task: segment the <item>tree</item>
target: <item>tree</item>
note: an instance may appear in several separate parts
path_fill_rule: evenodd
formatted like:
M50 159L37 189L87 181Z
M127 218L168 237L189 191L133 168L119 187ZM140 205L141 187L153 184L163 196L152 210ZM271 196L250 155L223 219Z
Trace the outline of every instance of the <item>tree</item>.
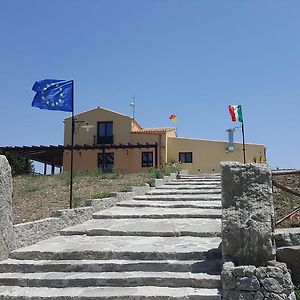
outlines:
M34 170L33 162L24 157L21 157L11 153L10 153L5 154L5 155L11 167L13 176L17 175L26 174L31 174L35 171Z

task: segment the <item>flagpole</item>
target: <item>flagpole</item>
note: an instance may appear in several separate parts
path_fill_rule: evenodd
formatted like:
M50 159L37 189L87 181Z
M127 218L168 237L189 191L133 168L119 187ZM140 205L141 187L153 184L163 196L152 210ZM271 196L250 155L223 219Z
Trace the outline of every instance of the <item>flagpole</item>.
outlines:
M244 165L246 162L246 158L245 147L245 143L244 128L244 122L242 122L242 131L243 145L243 153Z
M74 82L72 79L72 118L71 123L72 121L71 128L71 163L70 180L70 209L72 209L72 203L73 185L73 162L74 138L75 126L74 109Z

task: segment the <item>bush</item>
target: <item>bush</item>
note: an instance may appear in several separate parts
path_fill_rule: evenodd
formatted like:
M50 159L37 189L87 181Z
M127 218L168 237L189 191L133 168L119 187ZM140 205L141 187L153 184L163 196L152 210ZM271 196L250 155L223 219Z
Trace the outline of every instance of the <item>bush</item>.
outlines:
M295 288L294 293L295 291L296 300L300 300L300 285L299 285L296 287Z
M9 153L5 155L11 167L13 176L17 175L30 174L34 173L34 169L32 161L27 159L23 157L20 157L14 154Z

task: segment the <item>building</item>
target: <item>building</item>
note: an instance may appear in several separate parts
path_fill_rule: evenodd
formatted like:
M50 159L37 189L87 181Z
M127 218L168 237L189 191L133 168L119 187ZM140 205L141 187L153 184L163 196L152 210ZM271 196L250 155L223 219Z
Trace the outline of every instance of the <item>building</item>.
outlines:
M99 107L79 114L75 118L75 124L74 145L83 146L75 148L74 153L73 165L74 171L82 171L101 170L108 171L117 170L125 172L135 172L142 171L150 167L160 166L165 163L178 162L182 162L182 168L188 170L192 173L200 172L205 173L220 172L220 161L243 161L242 143L235 143L233 149L229 148L227 142L176 137L176 132L175 128L143 128L132 118L128 116ZM246 144L246 162L265 162L266 158L264 145L254 144ZM71 144L72 118L70 117L65 119L64 124L64 146L66 147ZM69 172L71 164L71 150L65 150L63 156L63 169ZM87 124L91 126L81 126Z

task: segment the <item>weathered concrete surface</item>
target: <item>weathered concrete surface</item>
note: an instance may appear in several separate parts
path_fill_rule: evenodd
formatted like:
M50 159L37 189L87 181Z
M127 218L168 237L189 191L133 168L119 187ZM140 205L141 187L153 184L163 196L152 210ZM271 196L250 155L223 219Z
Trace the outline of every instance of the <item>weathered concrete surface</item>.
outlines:
M155 237L129 236L84 236L65 236L57 237L37 243L33 245L15 250L11 253L10 257L17 259L204 259L207 251L218 248L221 239L218 237Z
M67 300L79 300L86 299L105 300L109 299L122 300L139 300L143 299L154 300L172 299L177 300L187 299L202 300L221 300L221 295L218 289L212 289L182 288L156 287L149 286L140 286L136 287L86 287L60 288L44 288L8 287L0 287L0 300L20 300L25 295L31 295L31 300L38 300L49 299L50 296L52 300L58 300L62 299Z
M182 194L174 195L164 194L166 195L151 195L137 196L132 199L136 200L140 200L159 201L174 201L178 200L185 201L202 201L221 200L221 194L194 194L186 195Z
M223 256L228 257L237 265L248 265L263 266L275 257L275 250L273 234L274 222L274 215L271 180L271 170L267 165L253 164L243 164L236 162L223 162L221 165L222 189L222 205L223 209L222 224L222 234Z
M94 214L93 217L95 219L114 218L112 219L131 218L145 218L154 219L177 218L220 218L222 214L221 209L210 209L188 208L179 208L177 209L167 208L147 207L149 208L139 207L134 208L130 207L115 207L100 211Z
M0 262L0 273L13 273L20 272L18 273L53 272L61 272L62 270L65 272L123 272L136 271L159 272L180 272L205 273L213 275L220 275L220 271L222 263L221 258L214 258L216 259L204 260L26 260L8 259Z
M13 189L12 184L12 180L11 169L7 160L5 156L0 155L0 260L7 258L10 252L14 248L15 240L15 236L13 228L12 211L12 191Z
M38 287L61 288L66 286L71 287L104 286L124 287L135 286L152 286L185 287L187 286L195 288L216 288L221 287L220 275L213 275L202 273L160 272L159 277L157 276L157 272L141 271L137 272L131 271L129 272L61 272L37 273L0 273L0 285L9 286L25 286Z
M181 200L167 201L160 201L134 200L131 200L127 201L121 201L123 202L117 204L117 206L128 207L156 207L177 208L209 208L214 209L212 208L217 208L221 209L221 202L219 201L190 201L186 200L180 201Z
M300 245L296 246L290 246L277 248L277 257L278 261L280 261L286 263L288 268L291 270L293 283L296 285L300 285Z
M72 226L61 231L61 235L78 235L82 234L93 235L116 235L120 236L127 235L152 236L190 236L207 237L220 236L221 232L221 220L209 219L195 219L191 218L187 219L182 218L180 219L137 219L121 219L117 222L113 219L94 219L79 225Z

